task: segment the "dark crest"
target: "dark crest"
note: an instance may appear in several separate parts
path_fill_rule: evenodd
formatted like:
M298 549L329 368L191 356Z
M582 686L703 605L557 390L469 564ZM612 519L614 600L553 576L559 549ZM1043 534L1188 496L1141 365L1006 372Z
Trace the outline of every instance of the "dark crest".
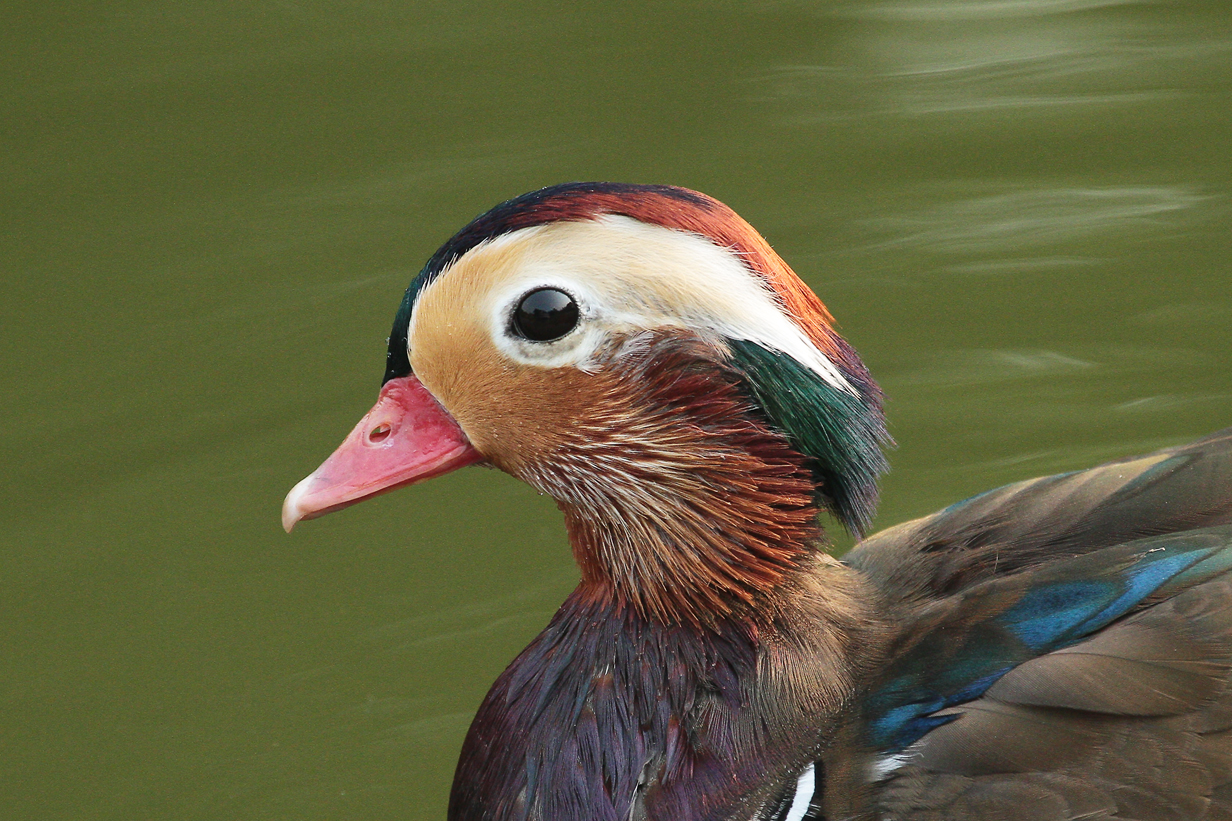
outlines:
M420 292L456 260L483 242L519 229L560 221L592 219L601 214L617 214L643 219L650 213L676 202L691 209L712 207L715 201L689 190L671 186L600 182L576 182L551 186L507 200L475 218L439 248L409 285L395 317L390 336L384 382L410 374L411 370L407 350L407 331L414 304Z

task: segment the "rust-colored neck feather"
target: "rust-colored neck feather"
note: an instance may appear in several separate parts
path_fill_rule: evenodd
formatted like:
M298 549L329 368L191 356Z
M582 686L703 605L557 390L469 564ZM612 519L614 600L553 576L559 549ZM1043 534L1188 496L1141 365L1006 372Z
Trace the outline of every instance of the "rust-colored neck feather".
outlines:
M812 474L784 437L768 429L738 387L736 376L712 360L714 350L700 353L701 343L662 338L647 352L592 376L597 392L587 391L587 408L562 436L559 448L537 463L526 478L558 499L582 574L581 593L634 607L644 617L668 623L710 624L735 616L755 617L759 604L803 565L822 539Z

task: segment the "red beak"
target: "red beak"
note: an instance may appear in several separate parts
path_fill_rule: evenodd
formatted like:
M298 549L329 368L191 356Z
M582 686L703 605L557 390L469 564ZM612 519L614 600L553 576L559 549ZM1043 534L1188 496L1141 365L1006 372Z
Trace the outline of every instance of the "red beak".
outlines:
M431 478L482 460L482 456L470 443L457 423L414 375L389 380L382 388L376 403L329 458L314 472L296 485L286 497L282 511L282 525L288 533L299 520L318 517L394 488Z

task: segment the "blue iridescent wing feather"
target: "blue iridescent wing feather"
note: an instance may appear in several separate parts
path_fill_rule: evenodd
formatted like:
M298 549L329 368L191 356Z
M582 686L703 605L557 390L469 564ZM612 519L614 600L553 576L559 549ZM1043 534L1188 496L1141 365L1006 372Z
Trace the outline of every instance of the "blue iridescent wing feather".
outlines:
M973 497L936 514L873 536L845 558L879 586L903 627L880 674L869 684L856 734L864 752L835 751L835 758L865 755L875 813L905 821L916 819L1232 818L1232 573L1232 432L1226 431L1198 442L1080 472L1023 482Z
M1222 573L1232 566L1232 527L1225 526L1145 539L1065 561L1016 576L981 583L956 600L935 604L936 613L922 613L921 629L910 635L911 644L890 665L884 680L867 698L868 741L877 749L896 753L955 716L934 716L938 711L979 698L1006 673L1027 660L1070 645L1097 632L1154 597L1162 597Z

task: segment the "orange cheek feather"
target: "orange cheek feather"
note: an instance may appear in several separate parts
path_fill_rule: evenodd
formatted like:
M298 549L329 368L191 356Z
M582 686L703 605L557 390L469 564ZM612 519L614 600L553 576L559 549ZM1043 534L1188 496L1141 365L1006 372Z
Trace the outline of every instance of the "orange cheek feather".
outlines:
M496 348L474 305L483 303L475 291L482 276L459 276L472 271L456 271L457 278L441 282L425 293L417 309L417 321L411 344L411 362L415 374L457 423L474 448L481 452L485 460L514 476L525 480L528 467L554 454L569 438L569 432L599 403L611 398L602 395L603 380L572 367L545 368L513 362Z

